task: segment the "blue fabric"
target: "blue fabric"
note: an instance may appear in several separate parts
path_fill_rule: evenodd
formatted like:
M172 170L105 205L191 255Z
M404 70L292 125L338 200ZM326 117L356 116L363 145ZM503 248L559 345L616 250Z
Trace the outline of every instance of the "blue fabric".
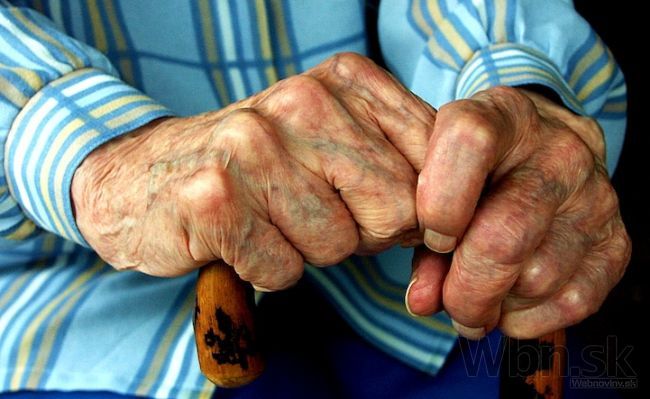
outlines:
M212 396L217 399L252 399L281 397L285 399L327 399L331 398L380 399L422 399L455 398L492 399L499 397L499 368L503 336L496 330L480 341L461 340L451 353L447 362L436 377L417 371L377 349L351 330L329 305L313 294L311 287L302 284L287 293L265 296L260 306L265 312L263 323L273 323L275 327L267 338L269 347L267 369L258 380L243 388L219 390ZM0 395L4 399L130 399L135 397L105 392L28 392ZM620 396L616 391L604 389L571 390L566 378L565 399L616 399ZM568 329L569 367L586 367L584 356L580 356L583 347L579 338ZM476 364L473 360L482 356L485 362Z

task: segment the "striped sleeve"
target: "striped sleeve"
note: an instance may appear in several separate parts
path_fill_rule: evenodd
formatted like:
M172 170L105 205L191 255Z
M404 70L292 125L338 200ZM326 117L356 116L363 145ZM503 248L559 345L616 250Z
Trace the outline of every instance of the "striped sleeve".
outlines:
M74 171L88 153L108 140L128 132L156 118L170 114L165 108L117 78L117 72L101 53L63 34L46 18L30 9L14 7L0 0L0 156L3 166L0 170L0 248L7 249L46 230L79 243L85 243L75 224L71 206L70 187Z
M610 51L585 20L578 15L570 0L451 0L386 0L381 3L379 27L381 46L388 65L397 76L415 92L437 107L455 99L466 98L482 90L498 85L516 86L530 84L540 84L553 89L570 109L577 113L595 118L605 132L608 170L613 173L622 148L626 121L626 88L624 78Z

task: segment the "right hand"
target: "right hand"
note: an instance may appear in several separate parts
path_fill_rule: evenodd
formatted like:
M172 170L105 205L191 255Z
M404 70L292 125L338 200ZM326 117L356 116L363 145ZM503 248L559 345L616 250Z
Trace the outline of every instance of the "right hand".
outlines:
M102 258L118 269L135 269L151 275L168 276L182 275L218 258L233 266L240 276L260 289L275 290L291 286L302 274L304 260L315 265L332 265L354 253L376 253L399 242L415 245L422 240L415 209L416 184L435 119L435 110L400 85L394 78L366 58L352 54L339 54L301 75L286 79L254 96L223 109L191 117L159 119L93 150L76 172L71 186L77 224L85 239Z

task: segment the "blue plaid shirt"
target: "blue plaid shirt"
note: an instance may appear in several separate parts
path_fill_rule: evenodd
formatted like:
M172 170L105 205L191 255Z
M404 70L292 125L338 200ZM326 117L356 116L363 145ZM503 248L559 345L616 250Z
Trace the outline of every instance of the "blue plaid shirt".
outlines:
M157 1L98 0L0 1L0 195L0 392L23 389L104 390L154 397L209 397L215 389L198 371L191 321L195 275L165 280L131 272L116 272L88 249L76 225L70 202L70 186L74 170L95 147L163 115L188 115L216 109L261 90L283 78L303 71L340 51L368 52L363 0L237 0ZM626 101L624 78L607 48L567 0L506 0L384 0L379 11L379 42L388 67L406 86L436 107L495 85L542 84L554 90L571 110L596 118L606 133L608 168L615 167L624 136ZM373 344L416 368L435 375L456 340L445 314L415 319L406 313L403 300L410 269L410 250L395 248L375 257L352 257L339 266L323 269L307 268L306 274L357 332Z

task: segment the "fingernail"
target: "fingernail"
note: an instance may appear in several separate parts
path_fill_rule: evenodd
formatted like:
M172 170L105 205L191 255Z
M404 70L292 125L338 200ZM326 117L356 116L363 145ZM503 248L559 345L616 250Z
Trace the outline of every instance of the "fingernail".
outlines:
M427 247L431 250L438 253L448 253L454 250L456 245L457 240L456 237L448 236L439 233L432 230L426 229L424 235L424 242Z
M474 328L465 326L459 323L452 319L452 324L455 330L461 335L466 338L473 340L478 340L486 335L486 330L484 327Z
M261 292L271 292L271 290L252 284L253 287L256 291Z
M407 311L410 315L414 317L418 317L418 315L414 314L411 310L409 304L409 294L412 287L416 282L418 277L414 277L409 284L409 285L406 291L405 298L405 304Z

